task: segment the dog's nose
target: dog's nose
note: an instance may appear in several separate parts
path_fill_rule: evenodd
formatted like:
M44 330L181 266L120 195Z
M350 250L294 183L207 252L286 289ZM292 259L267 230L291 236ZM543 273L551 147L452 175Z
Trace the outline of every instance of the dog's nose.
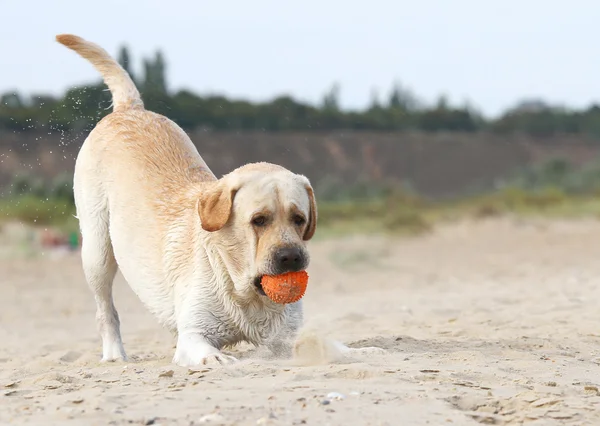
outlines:
M280 273L291 272L295 272L304 269L304 262L303 255L300 249L293 247L280 248L276 253L276 261L277 267Z

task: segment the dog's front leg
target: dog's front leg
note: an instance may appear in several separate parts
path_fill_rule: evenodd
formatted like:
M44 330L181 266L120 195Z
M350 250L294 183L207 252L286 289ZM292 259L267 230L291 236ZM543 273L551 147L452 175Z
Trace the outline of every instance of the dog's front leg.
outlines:
M299 330L303 324L303 303L301 299L300 301L287 305L285 313L286 317L283 326L276 332L275 336L266 343L267 348L278 358L291 358L293 354L293 346Z
M224 340L226 331L224 326L220 324L218 318L211 312L209 303L201 303L208 300L200 294L190 294L196 292L191 292L187 296L181 299L180 308L177 314L177 330L178 334L175 354L172 362L185 368L200 365L229 364L238 360L234 357L223 354L220 350L221 344Z
M231 356L223 354L207 337L203 329L192 330L185 328L178 332L177 346L173 360L173 363L185 367L191 367L201 365L230 364L238 360Z

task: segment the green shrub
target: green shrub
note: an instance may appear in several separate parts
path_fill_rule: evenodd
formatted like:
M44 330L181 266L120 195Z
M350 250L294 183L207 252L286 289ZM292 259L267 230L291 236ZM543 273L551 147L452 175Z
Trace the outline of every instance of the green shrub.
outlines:
M5 219L11 219L29 223L41 225L60 224L70 220L75 214L75 208L71 201L51 198L45 199L30 194L19 196L0 199L0 220Z

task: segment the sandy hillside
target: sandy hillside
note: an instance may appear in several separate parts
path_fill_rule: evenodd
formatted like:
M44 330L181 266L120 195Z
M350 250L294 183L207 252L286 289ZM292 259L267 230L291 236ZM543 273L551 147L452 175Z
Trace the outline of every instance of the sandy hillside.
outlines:
M100 364L100 341L95 328L93 297L85 285L77 254L0 260L0 424L116 425L135 424L188 425L194 424L355 425L432 425L458 424L599 425L600 417L600 222L517 223L508 219L448 226L422 238L395 240L361 237L312 242L311 286L305 299L309 329L302 337L307 353L318 353L315 330L325 338L340 339L354 346L380 346L389 352L327 362L320 365L297 365L268 358L266 353L242 346L235 351L242 360L237 366L190 371L170 365L174 341L143 308L120 276L116 285L116 304L120 313L125 347L135 362ZM316 360L302 359L298 363L310 364Z

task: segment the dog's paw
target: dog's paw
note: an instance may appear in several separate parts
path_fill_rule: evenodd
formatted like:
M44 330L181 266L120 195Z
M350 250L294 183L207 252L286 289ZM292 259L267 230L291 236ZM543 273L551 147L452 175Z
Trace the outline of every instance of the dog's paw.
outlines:
M235 357L224 354L220 352L213 352L205 355L199 354L192 354L191 356L187 354L183 356L177 353L173 359L173 363L179 366L184 367L211 366L224 365L232 364L238 361Z
M117 341L113 342L106 342L103 346L103 355L101 359L101 363L105 363L118 361L123 362L130 362L121 343Z
M174 364L184 367L189 367L219 365L229 365L238 361L235 357L224 354L214 347L209 344L202 338L197 336L180 336L173 360Z
M127 356L123 355L124 356L117 356L105 357L103 356L100 361L102 363L124 362L130 362L130 360Z
M238 362L238 359L232 356L219 353L217 354L212 354L206 357L202 358L201 363L203 365L227 365L232 364Z

